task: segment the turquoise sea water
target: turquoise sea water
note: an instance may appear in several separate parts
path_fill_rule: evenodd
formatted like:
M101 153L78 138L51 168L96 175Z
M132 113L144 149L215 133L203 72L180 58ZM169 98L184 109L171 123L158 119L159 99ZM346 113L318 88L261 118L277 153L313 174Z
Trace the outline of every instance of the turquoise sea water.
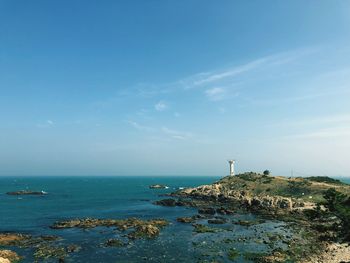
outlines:
M193 208L181 207L164 207L153 205L153 201L163 198L158 195L174 191L180 187L190 187L215 182L220 177L203 177L183 176L181 177L0 177L0 232L20 232L35 235L57 235L61 237L60 245L77 244L82 247L81 251L69 255L65 262L197 262L209 248L220 255L221 261L228 261L226 257L226 249L230 248L225 244L218 248L210 245L214 237L207 233L203 234L194 234L191 224L176 223L176 218L182 216L191 216L197 214L197 210ZM101 228L86 230L76 229L54 230L49 228L55 221L74 218L78 217L111 218L118 218L137 217L146 219L155 218L165 218L172 223L161 232L161 235L153 240L140 240L132 241L127 247L119 248L107 248L101 245L109 238L126 238L113 229ZM216 235L215 239L230 239L251 237L252 239L260 232L288 231L282 228L283 222L271 222L248 228L237 225L219 225L225 230ZM49 192L44 196L8 196L6 192L26 189ZM243 243L229 244L241 251L256 251L260 249L264 249L263 245L247 242ZM25 257L24 262L33 262L33 250L12 248ZM252 214L236 214L229 220L254 219ZM165 190L151 189L147 186L155 183L166 184L170 188ZM53 259L45 262L58 262Z

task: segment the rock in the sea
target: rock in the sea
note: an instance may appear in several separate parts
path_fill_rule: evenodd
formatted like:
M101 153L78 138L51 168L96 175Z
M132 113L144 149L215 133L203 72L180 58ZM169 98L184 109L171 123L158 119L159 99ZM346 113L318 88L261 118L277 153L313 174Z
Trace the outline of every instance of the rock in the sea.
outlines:
M16 246L31 239L32 237L29 235L22 234L18 233L0 233L0 245L5 246Z
M226 222L226 220L222 218L218 218L214 219L209 219L208 222L210 224L225 224Z
M168 198L170 199L165 199L159 200L155 202L156 205L167 206L175 206L177 205L177 201L174 199Z
M66 247L67 254L68 253L72 253L77 252L81 250L81 247L77 245L73 244L69 245Z
M214 233L220 231L220 229L214 228L201 224L193 224L194 228L194 232L199 233Z
M152 189L165 189L170 188L168 186L161 184L153 184L155 185L150 185L149 188Z
M108 239L105 244L105 246L114 247L120 247L125 245L125 243L118 239Z
M166 199L159 200L154 202L155 205L168 206L186 206L195 207L198 205L194 201L182 198L179 198L178 200L170 198Z
M198 213L201 214L205 214L214 215L216 212L215 208L207 207L206 208L202 208L198 209Z
M0 263L7 263L16 262L20 261L21 257L15 252L10 250L0 250Z
M216 211L218 214L229 215L233 214L234 212L233 210L227 209L223 207L219 207L221 208L217 208Z
M14 191L5 193L8 195L44 195L48 193L44 191L35 191L25 190L22 190L18 191Z
M195 222L195 218L191 217L181 217L177 218L177 221L183 223L191 223Z
M121 231L124 231L129 229L134 230L128 234L128 237L132 239L145 237L152 238L159 234L161 228L168 225L168 221L162 219L158 219L142 220L137 218L117 219L104 219L86 218L84 219L76 219L58 222L54 223L55 224L50 227L54 229L77 228L93 228L102 226L103 227L115 227Z
M147 224L149 225L143 225L137 226L135 230L132 232L128 234L128 237L131 239L144 238L152 238L156 236L160 233L160 229L158 227L151 224Z
M59 260L59 262L64 262L64 259L67 255L66 249L64 247L58 246L54 246L46 244L41 244L43 245L38 246L34 254L34 257L37 259L42 259L42 260L54 258Z

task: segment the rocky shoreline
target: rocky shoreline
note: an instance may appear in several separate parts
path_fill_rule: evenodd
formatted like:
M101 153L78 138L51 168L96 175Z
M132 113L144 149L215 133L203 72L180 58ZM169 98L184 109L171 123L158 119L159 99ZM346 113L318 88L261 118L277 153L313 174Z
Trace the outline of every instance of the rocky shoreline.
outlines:
M237 209L251 212L261 215L265 218L272 218L287 222L294 222L293 228L305 233L303 247L292 241L288 243L288 249L284 250L273 251L268 255L262 255L255 257L254 262L284 262L288 260L295 262L318 262L337 263L350 261L350 248L348 242L342 243L342 239L333 226L340 225L339 219L329 214L326 218L316 217L312 219L310 215L325 213L327 209L320 200L326 189L336 189L342 191L342 195L346 197L350 192L350 186L328 178L311 178L317 181L300 178L271 177L255 173L245 173L234 177L230 176L212 184L180 190L171 194L174 199L167 199L159 200L154 204L166 206L188 206L197 207L199 214L203 213L213 215L231 213ZM194 223L193 218L178 218L179 222ZM249 227L253 222L237 222ZM203 231L203 227L194 224L195 229ZM212 219L211 223L216 221Z
M94 245L95 249L102 248L117 251L127 251L137 244L156 241L160 234L162 238L179 238L175 232L169 236L169 225L182 226L182 229L190 229L190 244L196 255L192 257L194 262L265 262L336 263L350 261L350 248L342 233L337 230L341 225L341 217L332 214L324 196L328 188L335 188L345 201L350 191L350 186L336 182L323 182L319 177L313 181L308 179L275 177L254 173L248 173L232 177L226 177L212 184L183 189L163 195L163 199L156 200L152 204L189 212L169 220L158 218L153 219L127 218L74 218L57 221L48 226L50 235L34 235L12 232L0 233L0 263L19 262L24 259L21 253L21 248L32 251L35 262L64 262L84 248L84 243L73 244L62 242L64 234L72 231L77 234L92 232L98 240ZM252 246L257 249L252 251L241 249L242 245L247 247ZM150 259L145 256L143 260ZM166 234L161 234L163 230Z

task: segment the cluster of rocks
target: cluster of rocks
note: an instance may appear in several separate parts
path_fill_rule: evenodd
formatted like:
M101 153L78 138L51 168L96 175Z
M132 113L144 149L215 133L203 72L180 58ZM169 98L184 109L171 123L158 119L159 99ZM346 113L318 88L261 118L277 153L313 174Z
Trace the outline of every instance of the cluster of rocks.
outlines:
M67 247L55 245L54 242L60 239L56 236L34 236L25 234L17 233L0 233L0 246L6 246L22 248L30 248L34 249L34 257L37 259L46 259L53 258L57 259L61 262L63 262L68 253L78 252L79 246L72 244L67 246ZM18 262L21 258L18 254L10 250L0 250L0 263L11 262Z
M128 230L126 237L130 239L149 238L153 238L160 234L160 229L169 224L165 219L158 219L142 220L137 218L117 219L105 219L85 218L83 219L75 219L57 222L50 227L53 229L78 228L93 228L101 226L106 227L114 227L120 231L124 231ZM79 245L71 244L66 246L58 245L54 242L61 240L58 236L35 236L19 233L0 233L0 246L8 247L29 248L34 249L34 258L37 260L55 259L62 263L68 255L70 253L78 252L81 248ZM17 253L10 250L5 249L0 251L0 263L18 262L21 258ZM127 244L120 240L116 239L108 239L104 245L107 246L119 247Z
M206 185L194 188L190 188L184 189L174 193L174 196L178 196L183 197L197 199L210 200L220 202L225 204L236 203L244 206L248 208L269 210L272 209L281 209L290 211L299 207L303 207L305 203L298 201L294 200L290 198L280 196L260 195L252 195L249 191L243 190L231 190L227 187L219 183L215 183L211 185Z
M156 236L160 233L160 229L165 226L168 225L168 221L161 219L142 220L137 218L117 219L105 219L87 218L82 219L75 219L57 222L50 227L54 229L77 228L93 228L101 226L104 227L116 227L118 230L123 231L130 229L134 230L128 233L128 237L131 239L143 238L144 237L148 238L152 238Z

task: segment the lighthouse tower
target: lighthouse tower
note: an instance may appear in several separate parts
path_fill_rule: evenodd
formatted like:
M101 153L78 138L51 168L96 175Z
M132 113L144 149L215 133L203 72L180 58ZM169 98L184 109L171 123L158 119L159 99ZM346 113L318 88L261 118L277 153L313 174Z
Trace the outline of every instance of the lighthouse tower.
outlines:
M234 168L235 160L228 160L230 168L230 174L228 175L233 176L235 175Z

